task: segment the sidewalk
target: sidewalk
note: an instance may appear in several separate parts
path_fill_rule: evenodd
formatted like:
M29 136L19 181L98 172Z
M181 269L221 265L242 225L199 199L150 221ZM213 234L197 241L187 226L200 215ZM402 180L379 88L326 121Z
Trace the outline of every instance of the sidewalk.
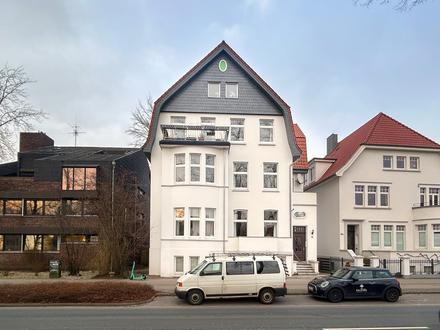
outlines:
M435 293L440 294L440 278L406 278L404 279L399 279L404 294L416 294ZM287 282L288 295L296 295L307 294L307 283L316 276L312 276L296 276L288 277ZM144 281L158 291L167 294L174 294L174 288L178 278L171 278L149 277Z

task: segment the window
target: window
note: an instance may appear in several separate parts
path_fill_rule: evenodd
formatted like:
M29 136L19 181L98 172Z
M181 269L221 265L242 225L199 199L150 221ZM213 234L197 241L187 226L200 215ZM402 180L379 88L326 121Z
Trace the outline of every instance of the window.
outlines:
M383 168L388 168L388 169L392 168L392 157L390 156L383 156Z
M381 271L377 270L379 271L374 271L374 278L392 278L391 274L387 271Z
M209 82L208 85L208 97L213 98L220 98L220 83L218 82Z
M420 188L420 206L425 206L425 198L426 188Z
M371 225L371 246L378 247L379 245L380 227L380 225Z
M200 209L198 208L191 208L189 209L190 217L190 236L200 236Z
M71 199L73 200L63 200L63 203L64 215L69 216L85 216L96 215L95 208L94 210L93 202L90 200L77 200Z
M405 169L405 159L406 157L401 156L397 156L397 162L396 167L399 169Z
M96 190L96 168L72 167L64 167L62 171L62 190Z
M184 260L183 256L176 256L175 259L175 272L178 273L183 273L184 271Z
M184 139L185 137L185 130L183 129L176 128L172 130L172 134L171 138L180 139ZM181 116L171 116L170 120L171 124L185 124L186 118L187 117Z
M280 273L280 268L277 261L257 261L256 264L257 270L257 274L265 274Z
M247 171L248 163L244 162L234 162L233 165L234 186L234 188L246 188L248 187L247 182Z
M254 263L251 261L245 261L241 262L226 262L226 274L229 275L245 275L254 274Z
M418 165L419 163L419 158L417 157L410 157L410 169L412 170L416 170L420 167Z
M383 207L388 207L389 205L389 187L385 186L381 186L380 189L380 206Z
M205 181L208 183L214 183L215 181L215 155L206 155L206 164Z
M364 194L364 186L356 185L355 188L355 205L358 206L363 206Z
M377 187L375 186L368 186L368 206L376 206L376 191Z
M23 250L26 251L32 250L33 251L59 251L59 236L51 235L24 235L24 243Z
M190 169L191 173L191 182L200 182L200 154L190 154L191 165Z
M4 203L4 214L7 215L22 215L22 200L5 200Z
M63 235L61 238L61 242L64 243L98 243L98 235L94 235L86 234L88 235L78 234L72 234L70 235Z
M56 215L59 211L60 203L59 201L41 200L25 200L25 215Z
M214 237L214 233L215 215L215 209L213 208L206 208L205 211L205 236L210 237Z
M277 237L277 211L265 210L264 213L264 236L267 237Z
M226 98L238 98L238 84L236 83L226 83Z
M246 237L247 235L247 211L243 210L235 210L234 213L234 236L237 237L242 236Z
M176 154L175 157L175 181L178 182L185 182L185 154Z
M215 140L215 129L213 129L213 126L215 126L215 118L202 117L201 119L202 129L202 137L207 140Z
M429 205L439 205L439 188L429 188Z
M404 242L405 230L405 226L401 225L396 225L396 250L399 251L403 251L404 249Z
M184 236L184 217L185 211L184 213L184 208L176 208L175 211L175 230L176 228L175 235L178 236Z
M275 163L265 163L263 164L264 178L264 188L267 189L276 189L277 187L277 164Z
M219 263L211 263L206 266L202 271L200 274L202 276L221 276L222 274L222 264L221 262Z
M384 225L384 246L387 247L391 247L392 244L391 240L393 227L392 225Z
M426 247L426 229L427 225L417 225L418 234L419 242L419 247Z
M2 251L21 251L21 235L5 235L1 236L0 234L0 238L2 239L2 242L0 242L2 246Z
M199 257L195 256L190 256L190 268L191 270L195 268L199 263Z
M270 143L273 142L273 120L261 119L260 120L260 142Z
M440 224L433 224L434 240L434 247L440 247Z
M230 130L231 137L231 141L244 141L244 119L236 119L232 118L230 121L231 125L231 132Z

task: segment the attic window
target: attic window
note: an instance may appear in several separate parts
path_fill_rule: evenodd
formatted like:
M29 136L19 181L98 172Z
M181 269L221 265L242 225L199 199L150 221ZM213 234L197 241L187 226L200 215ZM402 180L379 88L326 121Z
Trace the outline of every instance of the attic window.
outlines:
M221 60L220 59L219 66L220 71L225 72L227 69L227 62L225 60Z
M226 98L238 98L238 84L236 83L226 83Z
M218 82L208 82L208 97L213 98L220 98L220 83Z

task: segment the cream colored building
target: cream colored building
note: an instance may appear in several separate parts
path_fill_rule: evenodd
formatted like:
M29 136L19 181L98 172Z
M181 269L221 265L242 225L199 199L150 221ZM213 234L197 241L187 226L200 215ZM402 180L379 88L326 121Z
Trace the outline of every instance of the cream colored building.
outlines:
M384 114L382 112L337 144L335 134L328 138L328 155L321 159L312 159L309 163L308 181L305 190L309 192L316 192L318 197L318 255L325 257L337 257L348 258L354 254L368 257L375 255L381 258L395 258L406 253L414 255L423 254L430 255L440 253L440 206L439 201L440 179L440 145L432 141Z
M149 270L151 275L178 276L188 271L212 252L267 252L281 254L291 273L297 271L294 259L294 236L303 261L316 262L316 194L303 192L304 177L308 168L304 136L298 126L292 123L290 109L285 103L226 43L222 42L155 102L149 136L144 148L151 163L150 263Z

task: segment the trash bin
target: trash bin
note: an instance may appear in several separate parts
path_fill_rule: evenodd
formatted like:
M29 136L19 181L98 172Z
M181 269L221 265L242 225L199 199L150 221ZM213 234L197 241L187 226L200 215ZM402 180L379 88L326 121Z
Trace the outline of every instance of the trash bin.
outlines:
M57 260L52 260L51 262L50 260L49 271L49 278L60 278L61 276L61 261Z

